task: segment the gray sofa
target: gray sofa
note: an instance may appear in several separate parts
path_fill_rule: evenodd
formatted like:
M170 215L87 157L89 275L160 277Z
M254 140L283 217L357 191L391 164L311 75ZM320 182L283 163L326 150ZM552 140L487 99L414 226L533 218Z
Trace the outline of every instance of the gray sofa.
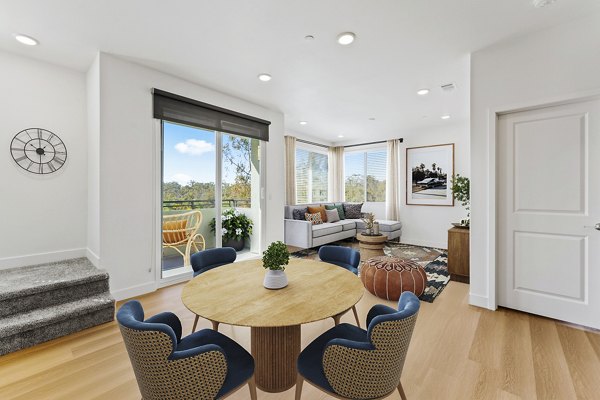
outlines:
M307 204L291 206L285 206L284 213L284 238L286 244L301 248L310 248L319 246L340 240L353 237L359 232L364 231L365 227L364 222L359 219L347 219L332 223L328 222L318 225L312 225L309 221L293 219L293 210L306 208L307 206L330 205L334 203L318 203L316 204ZM393 221L376 219L380 225L380 233L388 236L388 240L400 238L402 225L400 221Z

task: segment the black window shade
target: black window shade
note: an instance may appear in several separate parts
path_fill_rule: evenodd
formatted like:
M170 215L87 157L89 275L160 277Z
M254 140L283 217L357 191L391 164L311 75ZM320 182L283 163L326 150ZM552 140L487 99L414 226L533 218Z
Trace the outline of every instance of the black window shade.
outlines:
M233 134L266 141L269 141L269 126L271 122L205 103L153 88L154 117L162 120L189 125L211 130Z

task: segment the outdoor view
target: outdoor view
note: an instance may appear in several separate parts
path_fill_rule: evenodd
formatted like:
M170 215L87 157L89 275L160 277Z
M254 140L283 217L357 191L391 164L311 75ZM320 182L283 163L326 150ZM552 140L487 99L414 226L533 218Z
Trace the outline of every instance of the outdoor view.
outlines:
M384 202L386 189L386 164L387 154L386 150L350 152L345 154L345 200L351 202Z
M323 202L328 200L328 158L327 154L308 150L301 148L296 148L296 195L297 203L301 204L317 202Z
M206 248L216 247L216 235L210 225L218 211L215 203L217 182L216 154L219 150L222 156L221 175L221 183L222 199L221 210L235 209L237 214L244 213L251 217L253 202L252 187L253 179L258 189L258 154L259 144L258 140L171 123L164 121L163 130L163 230L169 222L168 234L163 233L163 271L183 266L187 243L176 246L169 246L178 239L183 242L186 237L190 235L194 221L187 218L185 223L181 222L177 226L177 221L183 221L183 217L172 217L196 210L201 213L202 221L196 233L203 236ZM221 136L221 147L217 149L217 135ZM185 227L179 236L173 229ZM190 253L194 254L195 250L192 242Z

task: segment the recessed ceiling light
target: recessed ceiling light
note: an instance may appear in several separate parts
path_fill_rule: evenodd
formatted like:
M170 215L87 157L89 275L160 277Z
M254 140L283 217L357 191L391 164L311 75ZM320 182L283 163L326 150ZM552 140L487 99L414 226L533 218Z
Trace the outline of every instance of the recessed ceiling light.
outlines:
M425 88L423 89L421 89L417 91L417 94L422 96L425 95L429 94L430 90Z
M258 79L264 82L267 82L271 80L272 78L272 76L268 74L264 73L262 73L258 75Z
M533 5L537 8L541 8L549 5L555 2L557 0L533 0Z
M340 134L336 137L340 138L344 138L344 135Z
M370 117L369 119L370 121L374 121L377 119L374 117Z
M447 115L443 115L442 114L441 119L446 120L450 119L451 117L452 116L445 114Z
M307 121L300 121L299 124L302 125L307 125Z
M32 46L38 45L39 43L37 40L29 36L21 34L13 34L14 38L19 42L25 45Z
M303 38L306 40L314 40L315 37L312 35L307 35Z
M342 45L348 45L352 43L355 39L355 34L351 32L346 32L339 34L337 38L338 43Z

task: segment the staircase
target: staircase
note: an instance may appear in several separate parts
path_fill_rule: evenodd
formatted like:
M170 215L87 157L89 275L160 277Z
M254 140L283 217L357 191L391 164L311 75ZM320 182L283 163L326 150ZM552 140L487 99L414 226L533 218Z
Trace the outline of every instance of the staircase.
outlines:
M0 355L8 353L91 327L112 321L114 317L115 303L109 292L108 273L93 266L86 257L58 262L0 270Z

